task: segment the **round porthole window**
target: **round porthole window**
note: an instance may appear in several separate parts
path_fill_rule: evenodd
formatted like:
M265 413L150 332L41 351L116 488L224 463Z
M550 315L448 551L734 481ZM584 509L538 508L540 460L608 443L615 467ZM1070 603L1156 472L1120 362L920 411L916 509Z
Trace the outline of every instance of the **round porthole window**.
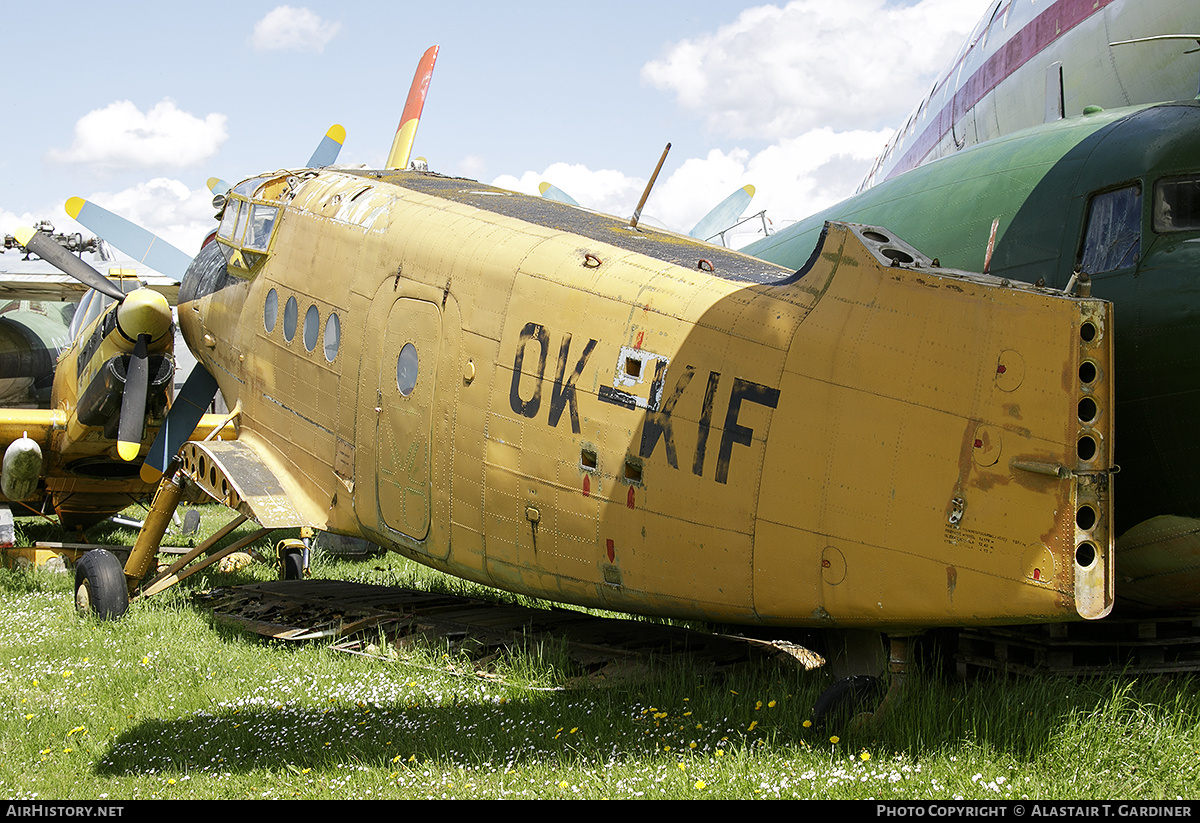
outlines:
M310 352L314 350L318 339L320 329L319 314L317 307L313 304L306 312L304 331L304 343L306 350Z
M415 387L418 374L418 358L415 346L410 342L404 345L398 357L397 374L397 383L400 393L406 397L410 395Z
M265 300L264 311L264 323L266 331L269 333L273 332L277 322L278 314L278 295L275 289L271 288L268 293Z
M283 324L284 337L289 342L293 339L296 331L298 316L298 309L295 297L289 297L285 305Z
M332 362L335 358L338 351L340 340L340 324L336 313L331 313L326 321L324 337L324 351L327 361Z

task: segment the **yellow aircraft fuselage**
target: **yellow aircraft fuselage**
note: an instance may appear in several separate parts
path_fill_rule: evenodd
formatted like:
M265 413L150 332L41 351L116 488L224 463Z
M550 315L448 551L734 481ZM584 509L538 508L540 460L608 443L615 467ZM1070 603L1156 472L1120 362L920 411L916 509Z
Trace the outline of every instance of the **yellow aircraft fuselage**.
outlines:
M415 173L327 170L266 175L229 199L218 240L201 251L181 287L180 322L188 343L243 414L236 443L187 443L181 453L187 473L219 498L270 526L305 525L364 537L462 578L551 600L629 612L744 623L913 629L930 626L1095 618L1111 608L1112 403L1110 305L946 269L878 230L833 223L809 264L797 273L679 235L626 227L615 219L468 181Z

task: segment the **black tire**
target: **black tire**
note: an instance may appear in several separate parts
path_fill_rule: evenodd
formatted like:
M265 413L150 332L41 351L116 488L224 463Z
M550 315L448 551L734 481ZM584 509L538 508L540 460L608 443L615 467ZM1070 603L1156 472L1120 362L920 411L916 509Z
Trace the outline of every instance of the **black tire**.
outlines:
M122 564L113 554L103 549L94 549L85 553L75 567L75 602L77 612L82 616L94 616L104 620L115 620L123 616L128 608L128 592Z
M283 552L280 558L281 570L281 579L286 580L298 580L303 579L303 553L297 550L292 550Z
M881 682L878 678L866 675L856 675L836 681L823 692L814 705L810 719L813 727L820 732L829 721L841 721L867 707L868 702L879 697Z

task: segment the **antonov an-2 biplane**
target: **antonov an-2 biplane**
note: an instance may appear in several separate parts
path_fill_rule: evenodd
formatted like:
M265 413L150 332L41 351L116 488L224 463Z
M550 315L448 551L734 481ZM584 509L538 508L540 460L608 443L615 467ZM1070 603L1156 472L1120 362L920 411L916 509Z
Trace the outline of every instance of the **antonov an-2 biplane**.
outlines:
M11 534L11 508L56 514L64 529L82 529L115 514L155 489L139 477L140 457L146 453L169 406L175 369L173 320L170 305L178 291L179 281L146 272L141 265L118 267L116 279L108 278L60 244L65 239L74 250L82 251L81 238L57 237L45 229L19 231L14 239L43 259L6 266L0 277L0 297L18 300L50 300L61 309L63 301L79 301L68 326L65 313L16 312L9 323L16 332L5 337L3 379L45 389L27 397L11 396L0 412L0 452L4 454L0 478L0 516ZM234 431L216 416L205 419L198 436L206 436L218 428L228 438ZM49 274L47 263L72 276Z
M166 442L145 461L147 478L165 470L154 505L126 567L100 552L76 580L98 612L117 614L144 575L185 481L267 527L308 527L362 537L456 576L553 601L645 614L759 625L873 628L899 638L932 626L1099 619L1112 606L1112 318L1107 302L939 267L931 258L876 228L833 223L805 266L790 270L697 240L467 180L408 170L406 154L394 169L295 169L249 178L227 191L220 230L189 265L180 290L182 333L200 363L184 391L196 406L217 387L240 411L236 441ZM1106 412L1082 423L1078 409L1087 401Z

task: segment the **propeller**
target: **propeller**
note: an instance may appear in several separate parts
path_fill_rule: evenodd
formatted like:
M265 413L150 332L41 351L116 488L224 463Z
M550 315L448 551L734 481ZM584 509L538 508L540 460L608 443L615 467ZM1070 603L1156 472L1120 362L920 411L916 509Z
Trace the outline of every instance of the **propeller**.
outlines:
M548 199L568 204L574 206L579 206L578 202L559 188L548 182L543 181L539 186L539 190L542 196Z
M336 124L330 127L307 163L307 168L322 168L335 162L345 140L346 132L343 126Z
M150 334L139 334L127 367L118 424L118 435L117 439L118 455L122 460L129 462L135 459L140 449L145 427L145 417L147 390L149 378L147 349L150 341Z
M309 159L306 168L323 168L335 162L345 141L346 132L343 126L336 124L329 128ZM211 176L206 182L207 186L214 196L224 195L232 188L231 184L221 178Z
M688 236L707 241L735 223L741 216L751 201L755 193L755 186L748 184L731 194L704 216L689 232ZM543 181L538 185L542 197L575 206L580 205L572 197L553 184Z
M141 478L144 482L153 483L159 480L178 451L193 433L217 393L218 385L215 379L198 361L174 401L148 452L140 471Z
M180 281L192 261L191 256L168 243L147 230L105 209L79 197L71 197L64 206L68 215L92 232L113 245L132 258L141 262L153 269Z
M698 222L689 233L689 236L707 241L738 221L755 194L755 189L753 185L747 184L730 195L715 207Z
M94 268L62 247L47 234L28 227L20 227L14 234L18 242L29 251L35 253L44 260L85 285L120 302L125 299L125 293L115 284Z
M23 226L14 234L23 247L88 287L112 298L118 303L117 326L127 338L132 333L137 335L127 366L118 419L118 457L127 462L136 459L144 432L149 378L148 348L155 336L165 333L171 326L169 306L161 295L146 289L139 289L127 295L117 285L91 266L66 250L46 234Z
M403 110L402 115L386 164L386 169L406 169L408 164L417 129L440 46L435 45L427 49L420 60Z

